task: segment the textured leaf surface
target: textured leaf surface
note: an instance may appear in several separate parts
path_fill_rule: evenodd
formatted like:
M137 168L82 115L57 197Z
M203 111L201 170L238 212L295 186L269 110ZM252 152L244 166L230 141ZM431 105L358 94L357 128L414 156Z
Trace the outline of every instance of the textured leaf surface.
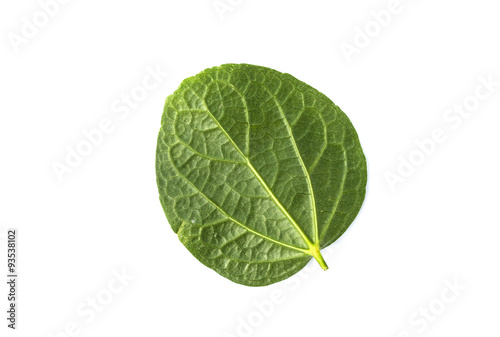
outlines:
M156 169L160 200L170 225L181 241L197 259L220 274L235 282L252 286L264 286L287 278L302 269L313 256L323 268L328 268L319 251L341 236L357 215L364 199L366 182L366 162L355 130L346 115L328 98L313 88L289 75L268 68L242 64L228 64L209 69L183 81L178 89L166 100L156 153Z

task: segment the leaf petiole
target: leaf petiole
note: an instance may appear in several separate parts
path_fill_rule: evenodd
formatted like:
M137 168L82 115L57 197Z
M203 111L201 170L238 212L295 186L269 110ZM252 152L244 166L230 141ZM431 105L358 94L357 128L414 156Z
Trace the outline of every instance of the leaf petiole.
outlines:
M313 245L315 246L310 247L310 251L312 255L317 261L321 267L322 269L326 271L328 268L328 267L320 251L320 249L318 245Z

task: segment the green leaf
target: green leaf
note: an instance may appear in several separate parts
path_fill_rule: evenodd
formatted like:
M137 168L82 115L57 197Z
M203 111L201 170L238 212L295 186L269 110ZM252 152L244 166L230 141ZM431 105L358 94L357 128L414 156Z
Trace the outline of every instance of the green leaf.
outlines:
M178 89L166 100L156 152L156 172L161 204L172 228L180 240L197 259L223 276L237 283L252 286L268 285L287 278L299 271L314 257L324 270L328 268L319 251L340 237L356 217L364 199L367 176L366 163L356 132L346 115L327 97L308 85L291 76L265 67L243 64L224 64L204 71L183 81Z

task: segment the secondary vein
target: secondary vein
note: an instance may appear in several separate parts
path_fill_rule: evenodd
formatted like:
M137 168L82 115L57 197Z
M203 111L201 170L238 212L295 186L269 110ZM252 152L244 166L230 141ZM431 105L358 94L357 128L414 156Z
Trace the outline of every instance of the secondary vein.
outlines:
M335 215L337 209L344 190L345 183L347 175L348 170L347 165L347 160L344 160L344 167L343 174L342 176L340 189L337 197L335 201L331 215L326 223L325 227L322 232L321 234L321 238L323 238L330 223L333 219ZM342 149L344 158L347 158L347 154L345 149L343 146Z
M308 188L310 192L311 200L311 204L313 216L313 220L314 236L313 242L319 246L319 238L317 218L317 214L315 201L314 194L311 181L310 176L304 163L301 155L298 149L295 138L292 131L291 127L286 117L282 108L275 95L274 95L266 88L265 88L271 95L283 118L286 128L289 133L292 140L292 144L297 156L307 181Z

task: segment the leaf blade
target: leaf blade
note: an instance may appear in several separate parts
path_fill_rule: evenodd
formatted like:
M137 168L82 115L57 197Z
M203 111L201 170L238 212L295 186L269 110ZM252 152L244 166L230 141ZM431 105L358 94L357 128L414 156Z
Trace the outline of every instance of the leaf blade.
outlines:
M347 117L325 96L291 76L263 67L230 64L205 70L196 76L186 79L175 93L167 98L158 141L156 164L160 200L168 220L181 241L202 263L235 282L254 286L270 284L290 276L314 256L325 270L327 268L319 250L334 242L345 230L358 212L362 202L366 180L366 163L355 131ZM213 234L227 241L223 247L207 245L201 238L201 233L210 227L212 223L224 223L227 231ZM234 246L230 240L232 232L239 231L224 222L229 221L246 232L238 239L243 246ZM259 242L257 248L249 248L254 242ZM216 252L217 260L207 258Z

